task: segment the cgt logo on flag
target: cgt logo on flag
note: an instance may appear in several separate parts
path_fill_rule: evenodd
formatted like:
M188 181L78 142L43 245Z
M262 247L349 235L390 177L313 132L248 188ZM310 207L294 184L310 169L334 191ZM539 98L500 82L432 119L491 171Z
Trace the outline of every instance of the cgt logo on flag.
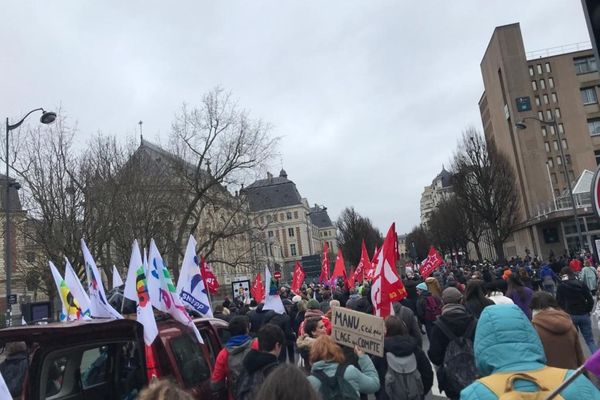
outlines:
M437 250L431 245L428 256L425 261L424 261L420 270L420 273L423 278L429 277L434 270L438 268L443 264L443 260L441 256Z

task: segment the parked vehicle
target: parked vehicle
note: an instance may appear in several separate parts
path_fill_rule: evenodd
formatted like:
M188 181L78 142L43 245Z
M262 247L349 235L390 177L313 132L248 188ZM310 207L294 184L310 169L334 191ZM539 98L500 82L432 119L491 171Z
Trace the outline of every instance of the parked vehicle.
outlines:
M2 351L7 342L26 341L30 362L20 399L84 400L135 399L142 388L147 385L149 373L161 377L170 377L198 400L214 400L208 385L216 357L221 348L221 337L226 338L228 334L227 322L216 319L201 318L194 320L205 343L200 345L189 328L171 319L158 320L159 335L150 348L146 348L143 341L143 326L134 320L96 320L17 327L0 330L0 344ZM225 398L226 392L216 394L216 398ZM151 358L147 352L151 348Z

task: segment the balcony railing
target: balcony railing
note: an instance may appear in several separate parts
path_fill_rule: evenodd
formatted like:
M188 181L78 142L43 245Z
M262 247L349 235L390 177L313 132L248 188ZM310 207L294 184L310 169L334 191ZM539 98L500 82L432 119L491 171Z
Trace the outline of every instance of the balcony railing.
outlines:
M535 217L540 218L545 217L550 214L554 212L561 211L567 211L572 209L572 204L571 199L569 195L564 195L566 196L557 197L554 201L550 201L543 203L538 204L536 207L536 213ZM576 206L578 208L590 208L592 204L591 197L590 193L583 193L574 195Z

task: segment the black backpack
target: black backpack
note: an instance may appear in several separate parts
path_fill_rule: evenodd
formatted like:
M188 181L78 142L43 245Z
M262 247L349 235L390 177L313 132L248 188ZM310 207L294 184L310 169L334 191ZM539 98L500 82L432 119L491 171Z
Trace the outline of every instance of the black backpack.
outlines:
M274 362L269 364L258 370L250 372L244 368L239 377L235 392L235 400L254 400L257 393L264 381L266 377L279 363Z
M473 319L462 336L456 336L446 324L442 320L438 319L435 323L449 340L444 356L444 360L439 375L441 386L448 397L458 397L462 389L469 385L478 378L478 375L474 357L473 344L471 337L476 327L477 320Z
M312 375L316 377L321 383L320 392L322 400L359 400L359 396L353 386L348 381L344 379L344 374L348 364L340 365L337 368L334 376L332 377L327 376L322 370L313 371Z

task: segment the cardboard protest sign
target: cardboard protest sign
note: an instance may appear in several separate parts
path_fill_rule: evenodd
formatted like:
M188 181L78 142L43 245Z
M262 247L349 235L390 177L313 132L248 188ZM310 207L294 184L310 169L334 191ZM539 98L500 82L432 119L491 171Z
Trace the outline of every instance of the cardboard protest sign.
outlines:
M331 320L332 324L332 338L339 344L351 347L358 346L367 353L379 356L383 356L384 334L384 322L383 318L341 307L333 307Z

